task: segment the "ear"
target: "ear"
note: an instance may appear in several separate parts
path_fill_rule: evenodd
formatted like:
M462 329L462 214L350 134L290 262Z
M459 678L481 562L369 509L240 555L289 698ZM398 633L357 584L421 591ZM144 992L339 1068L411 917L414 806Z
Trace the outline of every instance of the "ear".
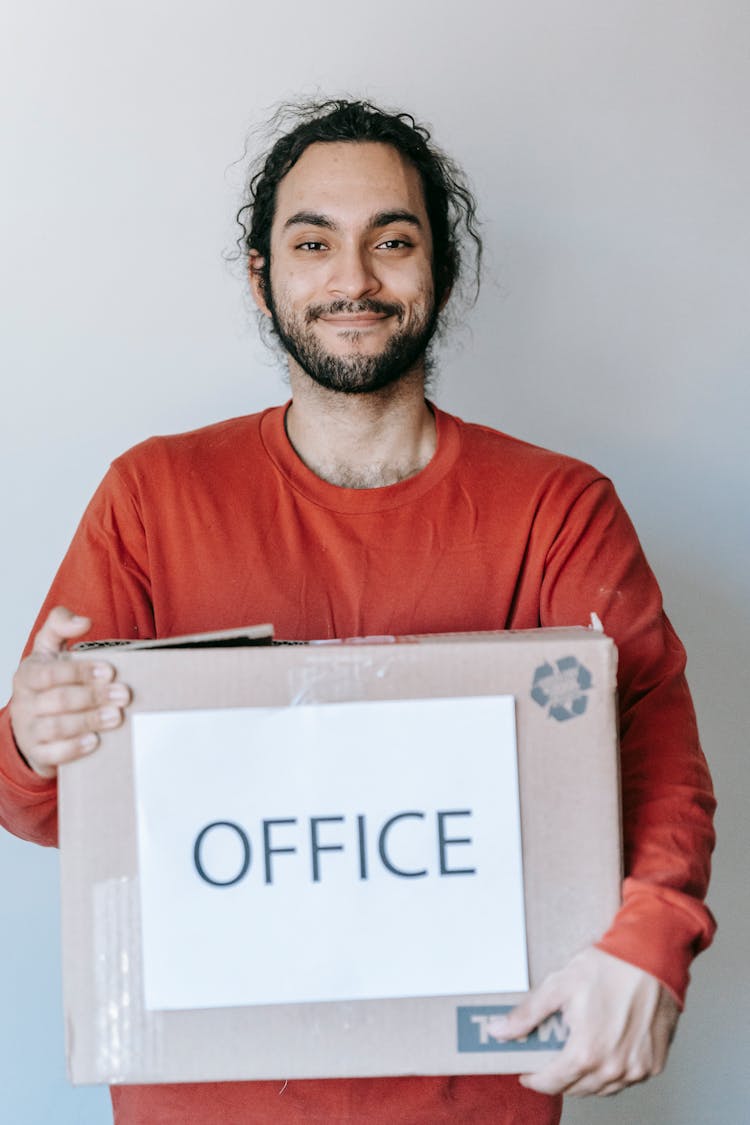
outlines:
M251 290L256 305L264 315L270 317L271 313L266 302L263 272L265 260L258 251L251 249L248 256L248 273Z

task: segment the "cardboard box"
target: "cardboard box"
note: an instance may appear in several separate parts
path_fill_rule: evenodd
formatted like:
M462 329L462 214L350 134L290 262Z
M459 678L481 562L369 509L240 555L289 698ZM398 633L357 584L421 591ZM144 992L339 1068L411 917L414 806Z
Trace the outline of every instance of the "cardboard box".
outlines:
M519 993L482 993L156 1010L146 1008L133 735L140 714L231 708L285 708L361 701L466 699L511 695L515 702L528 972L531 987L605 932L619 904L621 869L615 646L602 633L579 628L373 640L349 643L259 646L269 630L248 630L248 648L234 632L230 648L173 647L115 646L105 654L134 693L125 726L107 736L100 751L59 771L64 996L69 1074L74 1083L130 1083L393 1075L525 1072L538 1068L564 1041L564 1028L555 1017L524 1043L500 1044L488 1034L487 1019L518 1001ZM454 822L448 843L461 856L460 824ZM484 919L466 917L467 934ZM175 795L164 792L165 811ZM455 747L459 765L464 747Z

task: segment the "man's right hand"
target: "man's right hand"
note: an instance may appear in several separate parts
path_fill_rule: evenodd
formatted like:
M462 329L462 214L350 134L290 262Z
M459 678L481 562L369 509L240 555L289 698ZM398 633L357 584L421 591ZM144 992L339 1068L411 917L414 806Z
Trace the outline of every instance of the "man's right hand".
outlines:
M86 634L92 622L61 607L53 609L35 637L31 654L21 662L14 678L12 698L9 707L11 723L17 747L29 766L42 777L52 778L56 776L58 766L88 754L99 745L99 733L119 726L124 720L123 708L130 702L131 694L127 686L114 681L116 672L110 664L99 661L74 661L59 658L68 642Z

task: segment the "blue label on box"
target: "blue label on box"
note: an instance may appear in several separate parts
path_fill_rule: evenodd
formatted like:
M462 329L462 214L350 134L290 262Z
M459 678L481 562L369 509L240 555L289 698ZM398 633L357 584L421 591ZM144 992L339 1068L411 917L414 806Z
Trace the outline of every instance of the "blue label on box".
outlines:
M492 1033L492 1022L494 1017L503 1016L513 1009L513 1005L483 1005L479 1006L458 1006L457 1014L458 1051L462 1053L477 1052L507 1052L562 1050L568 1036L568 1029L560 1012L553 1013L526 1037L505 1041L497 1040Z

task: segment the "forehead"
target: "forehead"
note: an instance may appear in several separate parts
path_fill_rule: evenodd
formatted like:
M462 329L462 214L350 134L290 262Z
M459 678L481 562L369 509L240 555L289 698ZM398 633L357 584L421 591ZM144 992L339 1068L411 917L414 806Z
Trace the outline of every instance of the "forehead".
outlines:
M373 142L316 142L308 147L298 161L280 182L277 191L274 228L299 210L313 211L333 217L340 221L356 222L359 217L364 220L377 211L405 209L415 213L428 224L420 175L414 166L390 145Z

